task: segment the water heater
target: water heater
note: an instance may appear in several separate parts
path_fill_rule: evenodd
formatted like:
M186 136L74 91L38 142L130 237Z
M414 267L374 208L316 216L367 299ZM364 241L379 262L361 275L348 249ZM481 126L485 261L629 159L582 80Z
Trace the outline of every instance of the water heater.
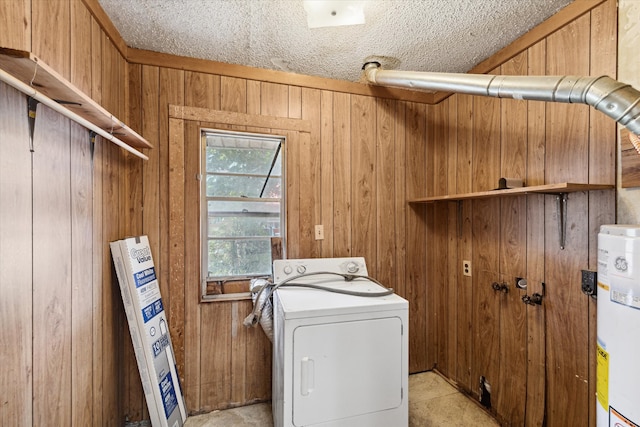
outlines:
M597 400L597 427L638 427L640 423L640 285L640 225L628 226L624 225L602 225L598 237L598 276L597 329Z

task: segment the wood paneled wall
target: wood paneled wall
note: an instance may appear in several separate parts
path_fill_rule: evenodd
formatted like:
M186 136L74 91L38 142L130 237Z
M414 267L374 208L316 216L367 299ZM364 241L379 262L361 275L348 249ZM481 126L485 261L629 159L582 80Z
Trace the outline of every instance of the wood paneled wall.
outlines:
M615 222L614 192L570 193L566 249L558 248L558 217L553 196L523 196L512 199L437 203L430 205L406 203L414 197L492 189L500 176L521 176L529 186L560 181L614 184L615 126L608 118L585 107L453 95L434 105L373 95L383 92L351 91L349 85L305 84L305 77L280 74L274 83L273 72L228 72L230 67L135 51L130 54L92 0L13 0L0 3L0 17L7 17L0 39L2 47L30 50L153 143L149 162L141 161L108 144L88 145L86 131L43 109L37 125L36 151L30 153L23 96L0 84L0 251L0 321L13 327L0 331L3 397L8 401L0 407L2 425L56 424L61 425L121 425L124 419L139 420L148 417L107 244L126 235L147 234L151 241L189 411L193 413L270 399L270 347L260 330L246 330L240 323L251 307L248 301L199 303L198 185L192 174L198 168L197 123L186 122L181 146L170 145L168 105L173 104L311 122L311 132L302 137L287 134L288 257L365 256L371 274L410 300L410 371L417 372L435 368L477 398L479 375L492 383L492 409L506 425L564 425L593 424L595 303L580 293L580 269L595 269L595 240L599 224ZM609 0L494 67L497 74L615 74L616 2ZM528 278L528 293L546 291L544 306L524 306L512 284L516 276ZM486 284L495 281L511 284L511 293L497 294ZM473 277L461 275L461 260L472 260ZM313 240L313 225L324 224L325 240ZM183 214L183 232L175 228L175 212Z
M477 399L481 375L491 384L491 411L506 425L529 425L572 426L595 425L594 407L595 301L581 292L581 270L596 270L596 237L600 224L615 223L614 191L569 193L566 248L560 249L558 230L559 215L555 196L536 195L457 202L438 202L426 208L428 253L427 260L428 365L433 366ZM427 140L427 152L434 157L433 168L427 168L426 196L490 190L497 187L499 177L522 178L527 185L571 182L615 185L615 123L586 106L471 97L456 94L429 109L434 125L434 137ZM508 75L615 75L616 23L616 2L607 1L546 37L489 73ZM527 306L520 301L523 295L541 291L545 291L543 306ZM473 277L462 276L462 260L471 260ZM509 293L493 291L492 282L509 284ZM527 291L515 287L516 278L527 278Z
M171 143L163 133L167 102L270 117L300 118L312 122L310 138L290 138L286 149L289 205L287 256L293 257L364 255L374 275L411 300L410 371L417 372L435 367L476 397L480 375L492 384L492 411L506 423L535 425L546 416L550 423L584 424L589 416L593 371L589 356L592 348L594 303L580 292L580 269L593 269L594 234L600 224L614 221L613 192L570 194L567 249L559 250L554 196L526 196L510 199L428 205L406 204L408 198L494 189L500 176L522 177L529 186L563 181L614 184L615 124L584 107L453 95L436 105L399 101L172 68L142 64L131 78L133 88L138 86L143 104L151 101L154 115L143 121L160 124L144 136L160 135L151 163L160 162L160 197L144 211L168 223L170 181L163 190L163 167L171 169ZM183 225L194 240L181 240L175 256L185 260L183 291L181 277L168 279L170 305L180 304L173 327L180 346L177 357L184 376L188 408L197 412L269 398L269 354L263 337L238 326L251 305L246 301L197 304L198 270L195 217ZM615 49L615 3L605 2L491 71L497 74L615 74L610 55ZM185 201L185 214L193 207L198 192L191 177L197 168L195 148L197 130L184 136ZM517 276L529 280L529 293L542 292L542 283L547 284L544 308L523 305L513 282ZM158 240L169 245L161 254L175 251L169 230L161 226ZM510 283L511 293L497 295L490 286L493 281ZM474 277L461 276L461 260L472 260ZM325 225L325 241L313 241L313 225ZM562 325L570 324L576 331L571 340L563 339ZM566 403L567 390L583 390ZM575 351L585 355L583 360L574 358ZM180 300L174 301L175 288Z
M141 233L142 184L138 173L141 163L99 137L94 145L90 143L88 131L42 105L38 107L31 153L25 95L0 83L0 321L5 325L0 332L1 388L0 425L13 426L44 425L84 426L89 425L122 426L130 397L122 393L137 373L117 283L114 279L108 242L129 235ZM127 63L80 0L38 1L0 1L0 46L32 52L118 117L126 117ZM131 416L140 419L145 415L142 411Z
M200 271L198 214L199 128L204 127L285 135L287 190L287 254L291 258L345 256L364 256L372 273L403 294L409 292L408 275L416 276L411 268L423 268L424 261L407 267L405 241L417 247L423 243L419 233L407 237L407 222L421 226L417 213L407 207L405 195L420 193L419 181L408 181L407 162L416 162L414 153L425 150L426 109L423 105L245 79L145 65L131 64L130 69L130 98L144 107L131 109L138 115L132 121L132 126L142 122L141 133L156 146L143 168L155 174L144 179L144 192L157 195L145 200L143 232L149 235L161 260L159 266L162 289L171 311L171 328L179 370L183 376L188 408L192 413L270 399L270 345L261 330L246 330L241 322L251 309L250 301L227 301L199 303ZM168 104L181 105L274 118L300 119L310 124L311 132L299 133L273 126L269 128L202 122L185 121L184 134L170 139L167 130ZM418 349L425 346L424 323L420 305L414 305L411 341ZM411 356L412 371L425 370L423 351L414 351ZM316 241L312 235L315 223L325 225L325 241ZM169 272L167 266L181 266L175 260L185 260L176 275ZM174 211L185 220L176 228L172 223ZM404 129L419 129L410 134Z

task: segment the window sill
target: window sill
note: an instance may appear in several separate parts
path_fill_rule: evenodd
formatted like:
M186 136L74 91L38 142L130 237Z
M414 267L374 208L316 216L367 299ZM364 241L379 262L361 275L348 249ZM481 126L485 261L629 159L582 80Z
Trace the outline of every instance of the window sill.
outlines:
M201 298L200 303L210 303L221 302L236 301L240 301L251 300L251 292L246 292L244 293L236 293L213 295L203 295Z

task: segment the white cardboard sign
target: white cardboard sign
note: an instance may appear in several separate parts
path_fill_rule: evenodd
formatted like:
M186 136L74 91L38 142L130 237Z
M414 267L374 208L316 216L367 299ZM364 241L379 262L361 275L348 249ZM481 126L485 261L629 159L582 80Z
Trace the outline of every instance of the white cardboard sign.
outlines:
M150 247L147 236L128 238L110 243L111 251L119 283L141 379L152 425L156 427L182 427L187 417L185 404L176 368L170 336Z

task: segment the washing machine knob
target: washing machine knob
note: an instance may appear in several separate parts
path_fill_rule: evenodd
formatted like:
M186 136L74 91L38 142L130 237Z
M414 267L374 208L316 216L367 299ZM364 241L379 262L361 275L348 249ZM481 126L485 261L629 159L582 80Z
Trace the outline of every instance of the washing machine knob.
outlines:
M298 268L296 269L299 274L304 274L306 271L306 267L304 265L300 265L296 267Z
M289 265L285 265L283 269L284 274L288 275L292 273L292 267Z
M359 269L358 265L354 262L349 262L347 265L347 272L352 274L358 272L359 270Z

